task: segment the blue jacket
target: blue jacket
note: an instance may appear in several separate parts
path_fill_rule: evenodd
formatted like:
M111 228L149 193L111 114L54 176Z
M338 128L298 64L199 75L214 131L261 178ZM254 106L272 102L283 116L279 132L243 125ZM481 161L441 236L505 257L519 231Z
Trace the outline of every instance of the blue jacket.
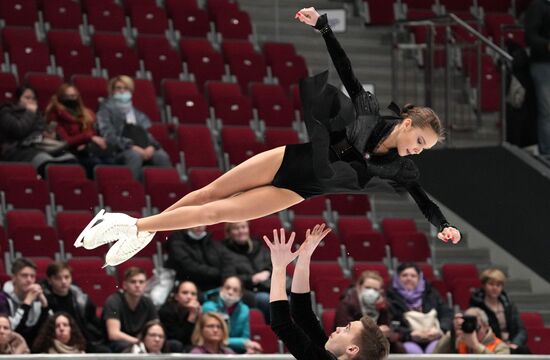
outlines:
M204 313L214 311L228 316L229 322L229 347L236 351L242 353L246 351L244 345L250 338L249 311L249 307L241 301L237 303L236 307L231 316L229 316L226 308L221 298L212 301L208 301L203 304L202 309Z

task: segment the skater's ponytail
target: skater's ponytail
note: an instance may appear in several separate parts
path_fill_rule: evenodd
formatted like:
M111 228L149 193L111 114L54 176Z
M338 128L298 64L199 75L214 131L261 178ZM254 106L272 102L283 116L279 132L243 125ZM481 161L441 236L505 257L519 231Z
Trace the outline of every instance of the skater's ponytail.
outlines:
M406 104L401 110L401 117L404 119L408 118L412 120L412 125L416 127L423 128L429 125L437 135L439 141L443 141L445 137L444 130L442 126L441 121L438 116L433 109L428 107L416 106L412 104Z

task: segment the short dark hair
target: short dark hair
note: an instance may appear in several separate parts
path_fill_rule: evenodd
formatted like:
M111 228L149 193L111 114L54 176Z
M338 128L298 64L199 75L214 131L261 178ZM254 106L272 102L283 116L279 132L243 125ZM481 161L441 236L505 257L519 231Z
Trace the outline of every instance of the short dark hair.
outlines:
M32 87L28 85L23 85L18 87L17 87L14 94L15 96L15 103L18 103L23 94L26 90L28 90L32 91L34 96L37 98L38 98L37 93L37 91Z
M417 264L413 262L404 262L399 265L396 270L398 275L399 274L409 268L413 268L417 273L419 276L422 272Z
M132 267L127 268L124 273L124 281L127 281L133 277L137 275L142 274L146 276L147 278L147 275L144 269L140 267L134 266L130 266Z
M47 277L49 278L57 275L63 270L67 270L71 273L72 273L72 269L68 264L67 262L63 261L56 261L48 265L46 272Z
M13 263L11 267L11 273L14 275L18 273L22 270L27 267L29 267L35 270L36 272L37 268L37 267L35 263L31 260L27 258L21 257L22 258L17 258Z
M373 319L368 316L363 316L360 320L363 328L353 341L353 343L359 347L359 351L353 360L381 360L387 358L389 351L389 344L388 340L379 328L379 327Z

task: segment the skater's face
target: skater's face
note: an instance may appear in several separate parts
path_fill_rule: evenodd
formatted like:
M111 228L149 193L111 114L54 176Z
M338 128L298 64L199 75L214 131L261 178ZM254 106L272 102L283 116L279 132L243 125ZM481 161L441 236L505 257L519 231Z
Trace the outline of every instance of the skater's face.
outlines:
M159 325L154 325L149 327L143 341L148 353L161 353L162 347L164 346L165 338L165 334L163 328Z
M0 345L4 345L7 344L10 339L11 335L12 332L10 323L8 318L3 316L1 317L0 318Z
M438 142L438 136L430 126L420 127L413 126L411 119L408 118L403 120L400 125L397 137L397 151L400 156L416 155L421 153L424 150L432 148Z
M416 288L418 284L419 280L419 275L414 268L410 267L412 268L407 268L402 271L399 275L399 280L403 287L408 290L412 290Z
M231 240L238 244L243 244L249 241L250 239L250 235L248 222L237 222L239 223L234 223L230 225L229 236Z
M146 276L143 274L137 274L124 281L123 286L125 292L129 295L135 297L139 297L143 296L145 290L146 282Z
M56 318L55 323L55 336L57 340L64 344L68 344L71 338L71 328L70 323L68 318L63 315L60 315Z
M488 280L483 286L486 295L491 298L495 299L499 297L502 292L503 288L503 283L499 281L493 280Z
M175 299L182 307L187 307L191 301L197 300L197 287L191 282L187 281L180 284L177 292L175 295Z
M22 269L12 277L12 281L16 292L26 293L31 285L33 285L36 281L36 270L30 267L25 267Z
M70 287L72 283L72 277L70 271L67 269L63 269L56 274L48 278L48 282L52 288L53 293L60 296L64 296L68 294Z
M358 349L357 345L353 344L354 340L360 333L363 327L361 321L354 321L345 326L341 327L337 327L335 331L331 334L328 340L325 345L325 349L329 351L338 357L338 358L344 354L348 353L355 353Z

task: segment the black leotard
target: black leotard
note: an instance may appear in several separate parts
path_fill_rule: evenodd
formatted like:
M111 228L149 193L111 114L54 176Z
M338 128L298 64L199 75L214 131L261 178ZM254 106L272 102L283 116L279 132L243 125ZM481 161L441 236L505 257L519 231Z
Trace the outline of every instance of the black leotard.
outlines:
M328 71L300 81L300 92L304 113L304 119L310 140L308 143L287 145L282 163L273 180L272 185L294 191L305 199L322 194L345 193L366 193L373 178L383 179L394 187L398 186L407 190L416 202L423 213L430 222L441 230L449 224L436 204L432 202L418 183L419 173L417 166L410 158L400 157L395 148L384 154L375 154L376 148L392 131L402 118L399 114L399 109L393 102L389 108L393 111L393 116L380 116L378 101L374 95L365 91L353 72L350 61L328 25L327 17L323 14L314 27L321 31L330 55L341 80L349 94L351 101L336 88L328 83Z

